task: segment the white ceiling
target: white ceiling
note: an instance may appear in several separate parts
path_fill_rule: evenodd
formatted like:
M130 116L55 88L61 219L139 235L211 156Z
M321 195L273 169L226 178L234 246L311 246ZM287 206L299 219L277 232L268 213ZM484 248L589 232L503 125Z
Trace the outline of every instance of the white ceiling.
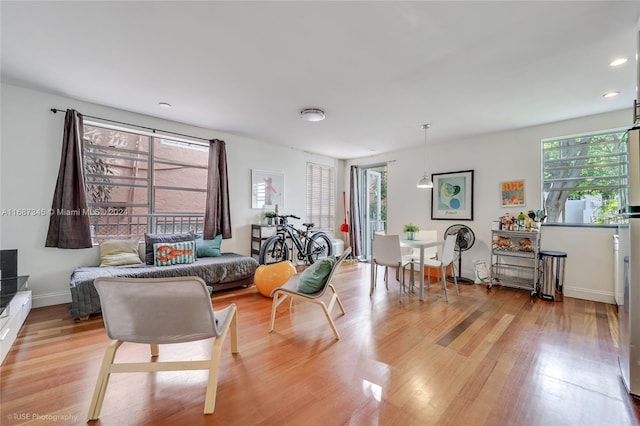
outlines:
M356 158L424 144L423 123L431 123L428 143L447 143L478 134L528 126L631 107L635 98L636 70L635 58L640 10L640 2L591 1L407 2L400 1L298 2L233 2L211 1L189 2L23 2L1 1L1 82L39 89L74 98L226 132L343 159ZM300 109L318 106L326 111L326 121L314 123L299 120ZM629 57L629 63L615 69L608 62L619 56ZM601 97L607 90L620 90L620 96L608 99ZM171 110L158 107L161 100L173 104Z

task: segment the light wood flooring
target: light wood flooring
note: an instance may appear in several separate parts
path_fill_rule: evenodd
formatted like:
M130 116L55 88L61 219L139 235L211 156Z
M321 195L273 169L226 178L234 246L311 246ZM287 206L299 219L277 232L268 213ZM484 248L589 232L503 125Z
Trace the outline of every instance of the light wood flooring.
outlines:
M640 425L640 403L627 395L620 379L617 362L617 322L615 306L564 297L563 303L532 299L527 292L497 286L489 291L481 285L461 285L458 297L451 284L448 304L438 284L432 284L423 303L416 294L399 296L398 285L392 278L386 291L380 272L376 292L369 298L369 264L343 264L334 281L347 313L342 317L337 306L332 315L342 338L336 341L318 305L296 302L290 312L286 302L279 307L275 333L268 332L271 301L252 288L218 294L214 299L214 309L236 302L239 313L239 354L230 355L228 340L223 346L216 409L213 415L203 415L206 374L200 371L118 374L111 377L99 421L90 424L111 425L520 425ZM1 425L83 425L107 341L101 318L74 323L65 305L33 309L11 352L0 369ZM210 342L161 346L160 360L198 357L209 352ZM124 345L119 360L148 359L148 345Z

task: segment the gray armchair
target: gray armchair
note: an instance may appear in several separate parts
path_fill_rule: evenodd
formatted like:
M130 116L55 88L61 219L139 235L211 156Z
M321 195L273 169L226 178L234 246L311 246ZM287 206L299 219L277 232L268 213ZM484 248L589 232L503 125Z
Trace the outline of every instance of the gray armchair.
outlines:
M219 363L222 345L227 332L231 329L231 353L237 353L237 319L235 303L215 313L205 282L197 277L180 277L176 278L97 278L94 283L100 297L103 318L107 334L113 341L106 349L88 415L89 420L97 419L100 413L110 375L115 373L189 370L210 370L206 391L204 413L211 414L215 407ZM115 363L116 350L125 342L150 344L152 358L159 355L159 344L190 342L213 338L212 357L206 360L190 360L178 361Z

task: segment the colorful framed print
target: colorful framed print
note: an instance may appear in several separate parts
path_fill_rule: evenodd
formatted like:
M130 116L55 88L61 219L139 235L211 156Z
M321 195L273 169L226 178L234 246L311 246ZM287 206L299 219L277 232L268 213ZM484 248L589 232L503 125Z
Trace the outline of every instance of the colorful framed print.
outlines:
M500 183L501 203L501 207L508 207L525 206L525 182L522 178L521 180L515 180L503 182Z
M432 174L433 187L431 203L431 220L473 220L473 194L474 170L467 170L456 172Z

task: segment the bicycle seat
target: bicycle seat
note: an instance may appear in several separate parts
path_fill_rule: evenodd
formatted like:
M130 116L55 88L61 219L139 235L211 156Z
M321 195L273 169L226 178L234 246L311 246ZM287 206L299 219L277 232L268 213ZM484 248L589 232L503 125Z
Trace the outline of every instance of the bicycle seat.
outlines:
M314 223L303 223L302 225L308 228L312 228L314 227Z

